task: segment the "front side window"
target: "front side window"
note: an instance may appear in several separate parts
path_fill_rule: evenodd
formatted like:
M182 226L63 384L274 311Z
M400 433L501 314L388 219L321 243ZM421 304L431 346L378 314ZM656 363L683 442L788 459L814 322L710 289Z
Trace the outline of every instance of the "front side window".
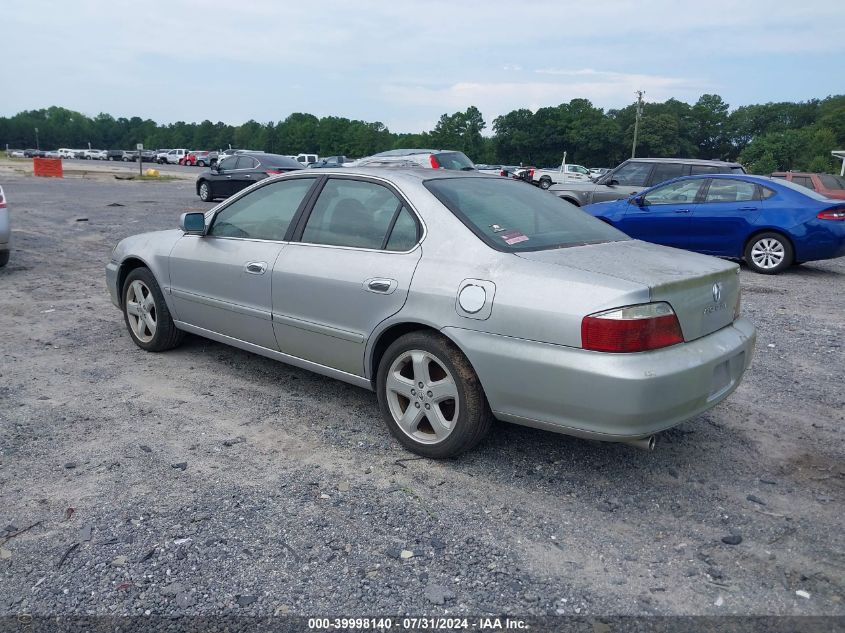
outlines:
M643 196L643 205L649 205L674 204L688 204L694 202L704 180L696 179L676 182L657 188L651 191Z
M618 184L628 186L644 186L652 169L652 163L642 162L632 162L624 165L609 177Z
M301 240L306 243L372 249L384 249L389 229L399 224L399 232L405 230L405 220L400 221L402 217L402 203L392 191L382 185L370 182L333 178L326 183L308 219ZM398 232L395 244L403 241ZM390 250L409 250L396 248Z
M485 243L497 250L509 252L532 251L630 239L625 234L595 218L571 204L537 188L504 178L464 178L427 179L423 184L429 191Z
M247 156L238 156L237 159L237 164L236 169L252 169L257 166L257 162L254 158Z
M722 179L712 179L704 201L705 203L720 202L733 202L752 201L756 199L756 188L754 184L743 181Z
M232 157L228 157L219 163L219 170L224 171L229 170L233 170L237 162L237 157L233 156Z
M217 214L209 231L209 235L220 237L230 237L269 240L283 240L293 217L315 180L314 178L301 178L275 182L259 188L233 202Z

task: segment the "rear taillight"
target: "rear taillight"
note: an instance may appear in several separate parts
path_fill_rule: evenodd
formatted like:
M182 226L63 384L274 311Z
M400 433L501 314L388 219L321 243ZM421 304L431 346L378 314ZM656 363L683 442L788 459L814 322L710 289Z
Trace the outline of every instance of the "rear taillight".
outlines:
M272 170L266 170L266 172L265 172L268 176L271 175L276 175L280 174L285 173L285 170L276 169L274 170L270 169Z
M609 310L583 317L581 328L582 346L586 350L621 353L638 352L662 348L684 342L679 322L676 315L670 305L664 301Z
M500 172L500 176L502 177L506 177L507 176L507 172L505 170L501 170Z
M529 176L532 181L534 180L535 171L533 168L529 170Z
M441 168L441 165L435 155L431 155L430 158L430 164L433 169L437 169Z
M845 208L834 208L828 209L822 211L817 214L817 218L823 220L845 221Z

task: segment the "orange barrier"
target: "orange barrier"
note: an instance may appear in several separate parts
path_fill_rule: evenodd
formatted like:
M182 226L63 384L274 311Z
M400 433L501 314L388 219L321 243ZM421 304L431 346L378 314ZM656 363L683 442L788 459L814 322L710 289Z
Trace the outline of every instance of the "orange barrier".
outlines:
M63 176L62 160L54 158L43 158L33 157L33 163L34 175L44 177L55 177L62 178Z

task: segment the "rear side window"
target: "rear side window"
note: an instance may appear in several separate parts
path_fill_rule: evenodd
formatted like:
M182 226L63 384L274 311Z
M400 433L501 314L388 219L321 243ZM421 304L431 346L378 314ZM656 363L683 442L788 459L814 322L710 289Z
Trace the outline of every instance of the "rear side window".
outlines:
M417 223L412 214L407 208L403 207L398 215L386 245L386 250L395 251L407 251L413 249L419 238L419 229Z
M532 251L630 239L626 235L574 206L537 188L503 178L466 177L433 179L424 182L425 187L483 241L496 250L508 252Z
M403 210L402 203L392 191L377 183L333 178L326 183L307 221L301 241L307 243L373 249L383 249L391 227L396 233L396 239L389 250L409 250L416 240L406 248L400 248L406 245L408 228L405 220L401 220ZM410 219L416 229L416 222L411 215Z
M611 178L620 185L631 186L644 186L652 169L652 163L636 162L632 162L624 165L612 174Z
M652 184L656 185L671 179L685 175L686 167L685 165L676 163L657 163L654 168L651 180Z
M712 179L704 201L705 203L720 202L731 202L752 201L756 199L756 185L745 181L722 179Z
M804 176L793 176L792 181L795 184L810 189L814 189L813 183L811 178Z
M691 165L691 175L700 175L722 173L722 170L718 167L710 165Z
M236 200L217 214L209 231L209 235L220 237L246 238L268 240L283 240L293 217L315 180L314 178L301 178L276 182L259 188Z

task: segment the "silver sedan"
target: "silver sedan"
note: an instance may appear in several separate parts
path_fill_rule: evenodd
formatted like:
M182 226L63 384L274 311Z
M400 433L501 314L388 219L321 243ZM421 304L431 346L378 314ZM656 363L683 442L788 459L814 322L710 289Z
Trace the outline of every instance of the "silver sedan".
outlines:
M409 450L434 458L452 456L472 448L487 434L493 418L577 436L654 447L654 434L689 419L716 405L736 388L750 362L755 340L754 326L740 315L739 269L733 262L636 241L558 198L519 181L470 173L415 169L349 168L292 173L264 180L207 212L183 214L178 229L132 236L119 242L106 269L107 286L137 346L154 353L176 347L186 332L202 336L376 391L383 418L392 434Z

